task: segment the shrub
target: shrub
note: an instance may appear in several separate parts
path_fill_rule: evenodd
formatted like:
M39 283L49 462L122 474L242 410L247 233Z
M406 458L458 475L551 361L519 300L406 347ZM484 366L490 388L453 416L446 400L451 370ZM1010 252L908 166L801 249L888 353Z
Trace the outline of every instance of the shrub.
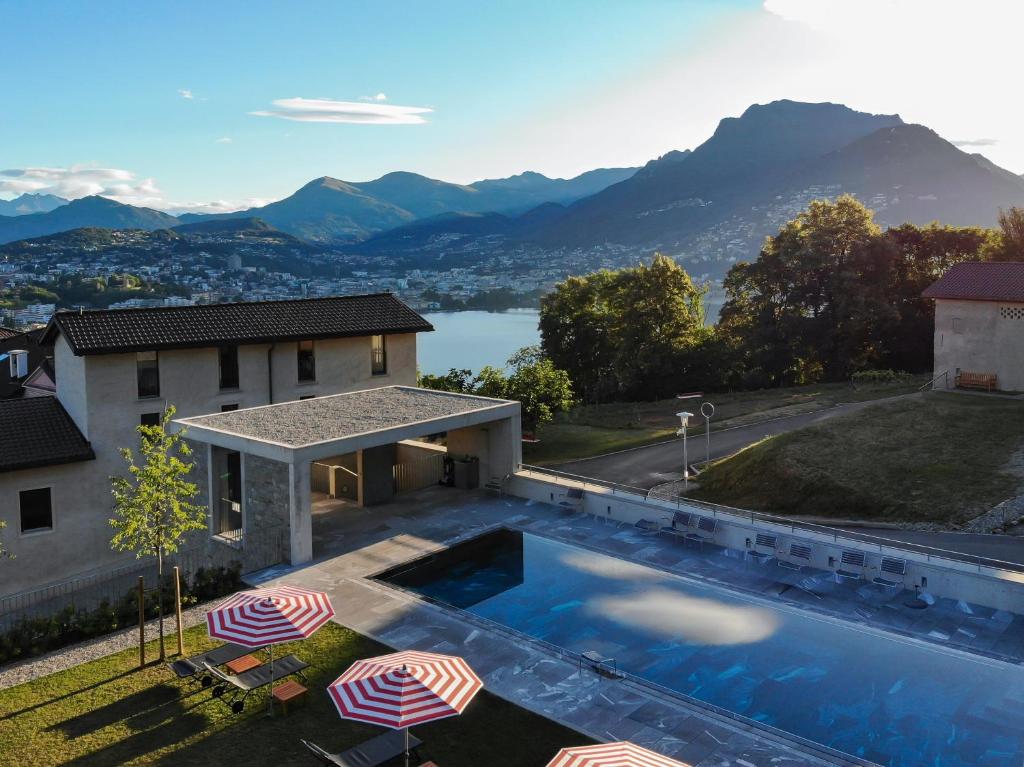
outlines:
M47 617L21 617L5 632L0 632L0 665L16 660L28 658L138 624L138 597L134 587L113 603L105 599L94 609L82 610L70 605ZM199 569L194 573L190 584L184 577L181 584L182 606L188 606L211 600L237 591L243 587L239 564ZM173 588L166 588L161 592L156 588L145 593L144 608L147 620L157 616L157 600L162 598L165 613L174 609Z
M902 371L894 371L890 369L869 369L855 372L852 376L852 382L855 384L888 383L902 382L909 381L912 377L909 373Z

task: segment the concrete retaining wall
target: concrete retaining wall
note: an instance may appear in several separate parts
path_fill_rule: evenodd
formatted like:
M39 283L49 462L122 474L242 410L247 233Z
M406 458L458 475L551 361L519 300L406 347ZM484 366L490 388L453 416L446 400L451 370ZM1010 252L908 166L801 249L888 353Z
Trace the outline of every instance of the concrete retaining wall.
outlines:
M569 488L583 489L582 510L595 516L630 524L646 519L666 525L676 510L715 519L718 526L708 542L740 551L756 548L769 554L767 549L755 546L757 533L765 533L777 536L776 557L825 571L839 569L843 551L865 552L864 580L869 581L880 576L909 590L919 589L938 597L945 597L1024 615L1024 573L961 561L893 546L841 538L838 533L808 530L785 523L744 516L741 510L730 512L709 509L698 505L659 500L578 481L549 477L539 473L518 472L506 486L506 491L518 497L556 504L566 499ZM883 556L906 561L906 574L902 577L880 571ZM791 542L809 545L812 553L809 561L791 559L788 554Z

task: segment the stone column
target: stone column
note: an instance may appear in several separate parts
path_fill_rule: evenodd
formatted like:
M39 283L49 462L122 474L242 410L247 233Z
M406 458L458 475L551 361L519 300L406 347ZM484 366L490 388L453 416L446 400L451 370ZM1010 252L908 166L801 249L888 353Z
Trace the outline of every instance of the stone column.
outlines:
M290 494L289 503L290 543L290 564L295 565L310 561L313 557L312 544L311 477L310 463L306 461L289 465Z

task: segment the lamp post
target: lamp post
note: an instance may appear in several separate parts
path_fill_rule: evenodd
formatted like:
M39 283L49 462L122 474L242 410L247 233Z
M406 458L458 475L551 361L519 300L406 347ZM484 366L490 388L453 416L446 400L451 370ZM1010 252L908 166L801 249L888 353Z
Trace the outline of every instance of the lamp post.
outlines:
M706 450L706 458L705 469L710 465L710 420L715 411L714 405L710 402L703 402L699 409L705 420Z
M683 447L684 469L683 473L684 483L684 492L688 491L688 469L687 426L688 420L694 414L686 411L682 411L676 414L681 420L681 427L677 432L677 436L682 436L683 442Z

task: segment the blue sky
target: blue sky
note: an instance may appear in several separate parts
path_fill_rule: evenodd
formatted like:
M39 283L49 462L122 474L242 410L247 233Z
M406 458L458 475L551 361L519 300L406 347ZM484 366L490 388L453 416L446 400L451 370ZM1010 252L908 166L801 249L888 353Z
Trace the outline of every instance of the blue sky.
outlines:
M99 191L126 201L166 208L233 207L284 196L310 179L324 174L359 182L399 168L459 182L532 170L566 177L597 166L639 164L670 149L693 147L709 135L720 118L775 98L842 101L865 111L896 112L934 127L947 138L966 142L1018 173L1024 170L1024 147L1017 146L1014 106L988 103L999 92L997 68L1014 62L997 58L999 28L981 0L967 16L960 5L935 0L772 0L484 1L266 2L62 2L0 0L4 59L0 88L6 106L0 119L0 170L38 172L0 176L0 191L6 198L29 188L74 196ZM941 95L970 87L973 109L951 108ZM986 45L962 50L975 27L985 34Z

